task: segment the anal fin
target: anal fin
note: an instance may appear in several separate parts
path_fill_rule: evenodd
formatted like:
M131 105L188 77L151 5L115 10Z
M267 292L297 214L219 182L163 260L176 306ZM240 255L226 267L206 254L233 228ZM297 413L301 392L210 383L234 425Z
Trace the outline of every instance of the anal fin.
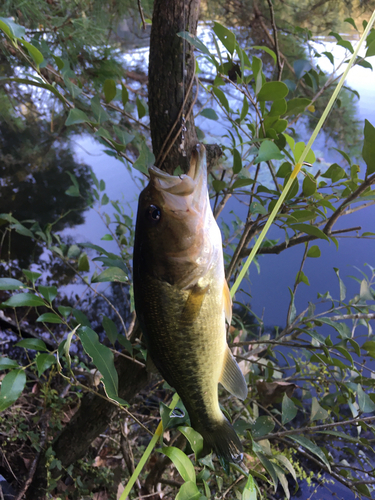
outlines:
M227 350L225 355L221 377L220 377L219 381L224 387L227 390L232 394L242 400L246 399L248 392L247 385L244 376L241 371L228 346Z

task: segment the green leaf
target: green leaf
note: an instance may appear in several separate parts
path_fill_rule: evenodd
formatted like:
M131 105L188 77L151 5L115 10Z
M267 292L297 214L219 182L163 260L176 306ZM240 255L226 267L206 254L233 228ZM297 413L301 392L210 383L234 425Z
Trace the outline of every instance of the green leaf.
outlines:
M373 125L365 118L364 137L364 143L362 151L362 156L367 166L366 176L367 176L375 172L375 129Z
M244 488L241 496L241 500L257 500L257 491L255 486L255 482L253 476L249 474Z
M187 426L181 426L177 428L186 438L189 442L192 449L195 454L196 461L198 458L200 454L203 449L203 437L196 431L192 428Z
M269 113L268 116L272 116L274 117L283 115L287 110L287 101L284 99L280 99L275 101L274 101L272 105Z
M175 498L175 500L199 500L202 498L201 494L198 488L195 483L195 481L188 481L183 484L182 485Z
M227 185L225 181L218 180L214 179L212 183L214 189L216 193L219 193L220 191L225 189Z
M369 396L370 395L366 394L360 384L358 384L357 389L358 403L360 410L364 413L373 413L375 410L375 404Z
M43 340L39 339L24 339L15 344L16 347L21 347L37 351L48 351L46 345Z
M296 472L293 466L286 456L281 454L277 454L279 455L275 455L275 459L277 459L291 474L296 482L297 482L297 477Z
M68 259L76 259L79 255L81 251L78 245L77 245L74 244L69 247L67 254Z
M0 392L0 411L4 410L13 404L18 398L21 394L25 386L26 382L26 376L24 370L12 370L6 375L2 381Z
M234 148L233 153L233 173L236 174L240 173L242 169L242 159L240 154L238 150Z
M66 320L71 313L72 309L72 308L68 306L59 306L58 309L59 312Z
M289 436L289 437L300 445L308 450L319 458L327 467L331 473L331 469L330 464L322 450L310 440L304 437L300 436L292 435L294 436Z
M9 278L0 278L0 290L14 290L25 289L28 287L25 285L20 281L15 279Z
M336 274L339 281L340 296L340 300L342 303L345 299L346 295L346 287L339 275L339 269L334 267L334 270Z
M262 87L260 91L257 96L258 101L276 101L282 99L286 97L289 91L288 87L282 82L273 81L271 82L266 82Z
M12 38L17 37L15 38L22 39L25 35L26 31L24 27L15 23L14 22L12 18L8 18L0 17L0 29L4 31L6 34Z
M112 101L116 96L117 89L116 88L116 84L114 80L112 79L106 79L103 86L103 90L105 97L105 102L108 103Z
M253 74L255 81L255 94L257 95L261 89L263 84L262 60L255 56L254 56L252 60L252 66Z
M285 393L283 397L282 404L282 424L284 425L292 420L296 417L298 410L297 408L291 399Z
M45 302L41 298L37 296L32 293L19 293L21 294L14 295L4 302L3 301L3 305L9 307L13 307L32 306L30 307L44 306Z
M187 32L180 32L176 35L186 40L192 45L202 52L203 53L209 56L212 61L214 61L214 60L208 48L195 36Z
M23 273L29 281L31 281L33 285L34 285L36 281L41 275L41 273L34 272L27 270L22 270Z
M297 162L298 162L305 148L306 147L304 142L299 142L295 144L294 154L295 160ZM313 164L316 160L314 152L310 149L305 159L306 162Z
M110 267L97 276L92 278L92 283L109 282L116 282L125 283L129 281L129 279L126 273L121 269L117 267Z
M321 256L321 252L319 247L316 245L314 245L310 247L307 254L307 257L313 258L317 258Z
M373 40L368 46L366 51L365 58L371 57L375 55L375 40Z
M129 96L127 88L123 85L122 86L122 102L124 107L124 109L129 99Z
M320 177L329 178L333 181L331 182L336 182L342 179L347 177L347 175L344 169L339 166L338 164L334 163L328 169L323 175L322 173Z
M253 49L265 51L267 53L273 58L275 65L277 62L277 58L275 53L273 50L266 46L256 46L258 45L250 47Z
M145 142L143 140L139 149L139 155L136 161L134 162L133 167L143 173L148 174L148 167L149 167L153 165L155 161L155 157Z
M16 230L16 232L24 236L26 236L32 238L34 237L33 233L31 231L21 224L17 223L18 224L13 224L12 223L11 228Z
M329 239L325 233L323 231L316 227L308 224L293 224L289 226L294 230L306 233L307 234L314 236L321 239L326 239L324 240L329 241Z
M346 22L352 25L356 31L358 31L358 27L357 29L354 19L353 21L353 18L349 17L345 19L344 22Z
M317 190L317 180L309 175L307 175L304 179L302 188L304 197L309 197L313 195Z
M160 451L167 456L173 463L177 469L182 478L186 481L192 481L195 485L196 477L194 467L192 463L185 453L181 450L175 447L163 447Z
M308 286L310 286L310 285L309 281L307 277L303 271L299 271L297 274L296 279L296 283L304 283Z
M327 411L323 408L320 405L316 397L312 397L311 417L311 421L320 420L325 420L329 415Z
M345 48L351 52L353 55L354 51L352 44L347 40L342 39L337 42L338 47L339 46L341 46Z
M256 419L255 423L251 426L252 435L254 439L265 435L271 433L275 426L275 423L273 419L269 416L261 416Z
M54 286L50 286L48 287L44 286L40 286L39 285L38 290L46 300L50 303L55 299L58 293L57 288Z
M44 60L44 58L41 52L33 45L26 41L22 39L19 39L19 42L25 47L36 64L38 67Z
M59 316L54 313L45 313L43 314L37 318L36 322L52 323L59 324L63 323L63 322Z
M274 142L270 141L271 140L267 140L262 142L258 152L258 155L254 161L254 165L263 161L276 160L280 160L284 158L284 156Z
M137 96L136 101L136 105L138 113L138 118L140 119L144 117L146 115L147 109L143 101Z
M288 162L284 162L279 168L276 174L276 177L283 178L289 177L291 175L292 171L292 167L290 163Z
M39 377L48 369L54 364L56 364L56 357L51 354L38 354L36 358L36 363L38 371L38 375Z
M215 110L211 108L204 108L200 113L200 115L206 118L213 120L218 120L219 118Z
M73 308L71 311L78 324L79 324L82 326L91 327L91 324L89 320L86 315L81 311L77 309Z
M240 121L244 120L247 116L249 108L248 101L246 96L244 96L243 101L242 109L240 115Z
M70 109L67 120L65 121L65 125L68 126L75 124L87 122L91 122L90 121L88 117L84 112L77 108L72 108L74 109Z
M214 21L214 25L213 30L221 42L232 56L236 46L236 39L234 33L219 23Z
M288 101L287 102L287 108L285 113L287 116L292 115L296 115L304 112L307 107L311 104L311 100L306 98L294 98Z
M99 336L90 328L85 326L78 329L78 335L82 343L85 352L91 357L94 364L99 371L103 378L102 379L107 396L118 401L118 375L114 365L114 355L110 349L99 342Z
M111 319L105 316L103 316L102 324L108 338L112 344L113 345L115 345L115 343L118 337L118 333L116 325Z
M97 95L91 99L91 108L95 117L96 120L100 125L106 121L110 118L108 114L105 110L101 105L99 96Z
M321 53L326 56L330 61L333 66L334 64L334 58L332 53L330 52L325 52L327 51Z
M3 82L14 82L22 84L29 85L41 88L48 90L53 93L56 97L60 99L65 106L65 100L61 93L53 86L49 84L41 83L37 81L33 80L29 80L20 78L1 78L0 80Z
M89 261L86 252L82 252L79 257L78 260L78 270L81 272L88 272L90 269Z
M228 102L227 98L222 90L216 87L214 87L213 86L212 91L218 99L221 104L228 113L230 113L229 103Z
M237 179L233 184L231 187L231 190L248 186L254 184L254 180L250 179Z
M3 356L1 357L0 358L0 370L13 369L11 368L19 367L19 364L15 360L7 358L8 357Z
M294 61L293 65L296 77L299 80L303 76L309 71L313 68L312 67L309 61L304 59L300 59L295 61Z

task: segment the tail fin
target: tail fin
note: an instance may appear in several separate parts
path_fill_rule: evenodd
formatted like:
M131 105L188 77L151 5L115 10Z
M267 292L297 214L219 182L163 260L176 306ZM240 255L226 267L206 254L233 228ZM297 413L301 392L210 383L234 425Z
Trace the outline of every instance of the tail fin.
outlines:
M225 417L220 423L218 423L212 431L207 431L207 429L200 429L199 431L203 437L206 445L212 448L218 456L229 462L233 462L237 463L242 461L243 457L243 447L234 429Z

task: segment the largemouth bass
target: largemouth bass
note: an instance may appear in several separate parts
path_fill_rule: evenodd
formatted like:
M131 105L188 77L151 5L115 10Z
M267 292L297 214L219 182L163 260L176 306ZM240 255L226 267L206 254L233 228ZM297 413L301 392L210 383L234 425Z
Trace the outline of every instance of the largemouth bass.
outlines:
M226 342L226 318L230 325L232 307L230 295L224 273L221 233L213 215L208 197L206 155L204 145L198 145L191 158L190 169L187 175L172 176L155 167L149 168L150 180L139 199L134 250L134 294L136 311L151 359L166 381L175 388L188 411L192 427L202 435L206 445L227 461L241 461L243 452L241 443L233 428L220 409L218 399L218 382L243 401L246 397L248 390L242 373Z

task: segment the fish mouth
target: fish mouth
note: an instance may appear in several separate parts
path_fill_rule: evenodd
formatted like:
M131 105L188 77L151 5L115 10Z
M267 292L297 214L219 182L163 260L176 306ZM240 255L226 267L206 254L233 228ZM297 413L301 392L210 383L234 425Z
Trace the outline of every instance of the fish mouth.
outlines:
M165 193L169 193L173 195L186 197L194 193L194 198L201 195L203 190L207 186L206 171L206 161L205 148L202 144L198 144L192 154L190 162L190 167L188 172L179 176L173 176L165 172L154 166L149 168L150 180L153 185L157 190Z

